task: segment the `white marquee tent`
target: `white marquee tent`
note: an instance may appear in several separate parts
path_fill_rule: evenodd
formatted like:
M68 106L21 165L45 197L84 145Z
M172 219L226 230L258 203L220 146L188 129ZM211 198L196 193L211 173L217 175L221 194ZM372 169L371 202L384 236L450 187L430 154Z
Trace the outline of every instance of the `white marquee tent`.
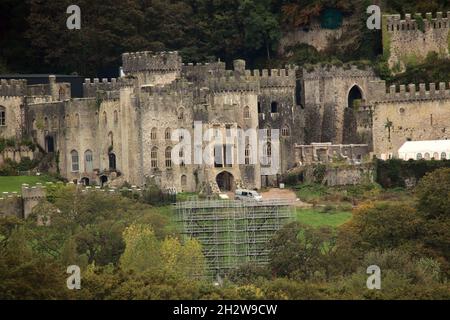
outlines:
M430 140L428 141L408 141L403 144L398 151L398 155L399 159L407 160L411 159L418 160L422 159L429 160L433 159L437 160L450 159L450 140Z

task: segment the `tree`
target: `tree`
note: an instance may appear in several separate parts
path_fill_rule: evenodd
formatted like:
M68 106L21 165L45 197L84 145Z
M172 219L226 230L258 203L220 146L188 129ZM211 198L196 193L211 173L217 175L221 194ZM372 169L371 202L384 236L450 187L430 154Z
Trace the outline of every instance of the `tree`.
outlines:
M269 244L269 264L273 274L280 277L289 276L304 280L319 276L320 277L325 276L326 271L324 267L324 257L332 251L334 247L334 241L332 233L329 228L323 228L315 229L311 227L304 226L297 222L293 222L286 225L277 232Z
M429 173L422 178L417 186L416 191L419 199L418 202L418 209L423 216L428 219L450 219L450 168L442 168Z

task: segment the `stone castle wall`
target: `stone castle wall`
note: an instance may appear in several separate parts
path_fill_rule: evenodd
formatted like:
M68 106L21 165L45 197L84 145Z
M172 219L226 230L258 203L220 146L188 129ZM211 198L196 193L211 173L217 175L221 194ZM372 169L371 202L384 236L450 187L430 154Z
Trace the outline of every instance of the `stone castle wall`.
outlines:
M381 158L389 158L389 156L397 156L397 151L405 141L450 139L450 84L441 83L437 86L433 82L427 86L424 84L413 84L397 86L391 86L388 91L373 101L373 135L374 153Z
M423 16L419 14L412 15L407 13L402 20L401 15L388 15L383 18L384 23L382 28L384 52L390 57L388 61L390 68L397 72L399 72L405 69L406 64L410 63L412 64L419 63L425 59L430 52L435 52L442 56L447 57L449 54L449 49L450 11L445 18L441 12L437 12L434 18L430 12Z

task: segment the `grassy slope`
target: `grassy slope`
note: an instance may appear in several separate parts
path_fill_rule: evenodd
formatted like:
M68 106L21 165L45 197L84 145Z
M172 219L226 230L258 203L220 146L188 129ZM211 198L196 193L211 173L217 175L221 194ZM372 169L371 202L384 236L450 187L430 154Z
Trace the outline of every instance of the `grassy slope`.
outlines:
M24 182L28 184L33 185L40 182L40 183L44 183L50 180L47 177L43 176L0 176L0 192L14 192L14 191L18 192L21 190L21 186Z
M350 212L344 211L322 212L315 209L299 209L296 213L296 217L298 221L304 224L309 225L313 227L319 227L324 226L337 227L351 219L352 213Z

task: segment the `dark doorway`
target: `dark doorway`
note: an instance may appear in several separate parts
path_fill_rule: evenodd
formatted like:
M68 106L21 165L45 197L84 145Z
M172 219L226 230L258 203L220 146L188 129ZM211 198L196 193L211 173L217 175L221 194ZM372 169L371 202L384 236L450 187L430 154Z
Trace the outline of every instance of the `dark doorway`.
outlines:
M347 108L344 109L343 135L342 139L342 143L347 144L356 143L360 143L357 131L357 115L358 109L362 106L362 102L363 102L361 89L355 84L350 90L348 96L348 103Z
M362 101L362 93L360 89L357 85L354 85L349 92L348 97L348 103L347 107L349 108L356 109L361 105Z
M228 172L225 171L217 175L216 180L217 183L220 190L221 191L223 192L228 191L232 191L234 187L234 179L232 174Z
M101 187L105 187L103 186L107 183L108 179L107 176L104 175L100 177Z
M84 176L81 180L82 184L85 186L89 186L90 181L89 178L85 177Z
M109 169L112 170L116 170L116 157L114 153L109 153Z
M47 136L45 139L45 144L47 153L53 153L55 148L54 147L54 138L51 136Z

